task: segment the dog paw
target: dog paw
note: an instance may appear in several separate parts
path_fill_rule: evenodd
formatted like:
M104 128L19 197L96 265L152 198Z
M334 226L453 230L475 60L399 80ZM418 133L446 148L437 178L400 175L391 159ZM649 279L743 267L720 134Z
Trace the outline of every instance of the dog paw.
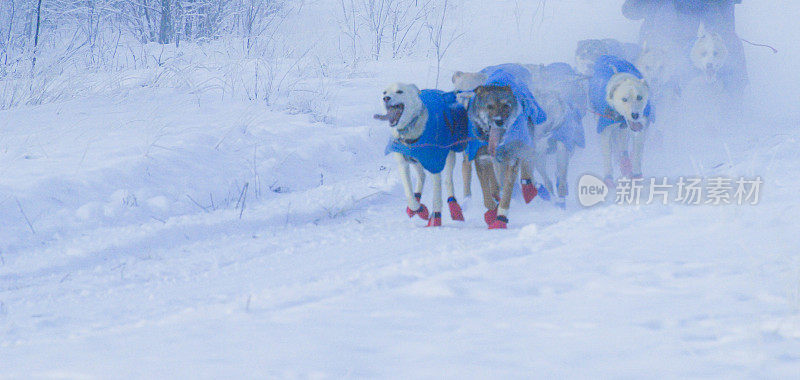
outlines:
M491 209L493 210L489 210L484 214L484 218L487 225L491 226L497 219L497 209Z
M530 180L522 180L521 187L524 200L526 204L531 202L537 195L538 191L534 185Z
M497 216L494 222L490 224L488 228L491 230L500 229L507 229L507 227L508 219L505 217L501 215L502 216Z
M427 227L438 227L442 226L441 213L439 212L434 212L432 217L430 218L428 222Z
M550 194L545 185L541 184L538 188L537 190L537 194L542 200L546 201L550 201L551 197L550 198Z
M427 221L429 218L429 213L427 208L424 204L420 204L420 205L419 209L415 210L411 210L408 206L406 212L410 219L417 215L422 219Z
M465 221L462 210L456 199L453 196L448 199L448 206L450 211L451 219L457 221Z

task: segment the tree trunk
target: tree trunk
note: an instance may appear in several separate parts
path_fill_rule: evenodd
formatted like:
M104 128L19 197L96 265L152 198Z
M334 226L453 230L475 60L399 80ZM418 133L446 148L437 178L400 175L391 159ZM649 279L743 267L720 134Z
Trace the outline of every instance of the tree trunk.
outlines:
M159 44L166 44L170 43L172 35L171 10L171 0L162 0L161 3L162 7L161 12L161 18L159 36Z
M35 30L34 45L32 63L31 72L31 76L33 76L35 69L36 59L38 52L38 45L40 28L41 14L41 8L42 0L38 0L37 10L36 17L36 23Z

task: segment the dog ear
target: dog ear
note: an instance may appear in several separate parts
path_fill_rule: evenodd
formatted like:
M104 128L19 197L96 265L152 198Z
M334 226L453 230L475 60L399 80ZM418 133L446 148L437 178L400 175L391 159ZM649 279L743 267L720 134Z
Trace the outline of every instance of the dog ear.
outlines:
M485 92L486 90L484 86L483 85L476 87L474 90L475 95L478 96L482 96Z
M409 88L417 94L421 93L420 92L420 89L414 84L410 84L409 87Z
M639 81L642 86L643 90L644 88L645 97L649 97L650 93L650 89L649 85L646 80L646 79L643 78L639 80Z
M614 95L621 84L623 82L619 80L613 80L611 81L610 81L606 90L606 100L607 104L612 106L613 108Z
M703 37L707 35L708 34L707 31L705 24L701 22L698 29L698 33L697 37Z
M464 74L462 71L456 71L453 75L451 80L454 85L460 77Z

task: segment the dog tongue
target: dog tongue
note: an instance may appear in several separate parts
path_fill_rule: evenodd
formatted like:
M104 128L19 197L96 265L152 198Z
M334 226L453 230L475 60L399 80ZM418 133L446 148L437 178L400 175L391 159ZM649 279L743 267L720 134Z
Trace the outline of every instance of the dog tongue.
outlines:
M386 115L375 114L373 117L378 120L384 121L389 120L389 116L388 114Z
M631 123L630 124L630 129L635 132L638 132L642 130L643 128L643 124L639 122L633 122Z
M491 156L493 156L496 154L496 150L499 144L502 134L498 128L491 128L490 130L488 142L488 151Z

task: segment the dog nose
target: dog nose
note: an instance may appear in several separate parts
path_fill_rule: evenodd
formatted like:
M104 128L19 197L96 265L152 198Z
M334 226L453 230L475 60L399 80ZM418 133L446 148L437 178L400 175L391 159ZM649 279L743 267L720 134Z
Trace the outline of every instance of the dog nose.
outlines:
M631 116L633 120L638 120L639 116L640 116L639 113L632 113L632 115Z
M391 99L392 98L388 96L384 96L386 97L383 97L383 101L385 102L389 102Z
M501 120L496 120L495 123L498 127L502 127L504 124L504 120L500 119Z

